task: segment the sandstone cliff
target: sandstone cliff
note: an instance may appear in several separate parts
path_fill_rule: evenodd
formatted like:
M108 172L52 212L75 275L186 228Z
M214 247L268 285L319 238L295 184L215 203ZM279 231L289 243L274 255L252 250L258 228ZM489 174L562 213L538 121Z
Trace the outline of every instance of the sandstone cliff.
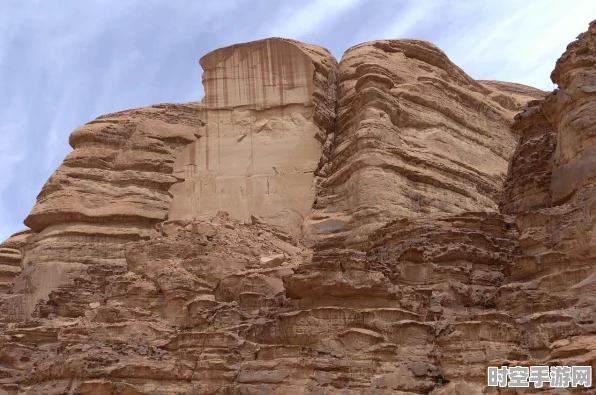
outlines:
M277 37L216 50L201 59L205 97L200 103L164 104L105 115L74 131L69 139L73 150L43 188L25 224L30 228L0 244L0 393L23 394L463 394L498 393L486 385L486 367L505 364L596 365L595 318L596 238L595 195L596 33L596 21L564 53L551 76L560 89L550 93L513 83L473 80L430 43L416 40L385 40L361 44L348 50L338 64L326 49Z

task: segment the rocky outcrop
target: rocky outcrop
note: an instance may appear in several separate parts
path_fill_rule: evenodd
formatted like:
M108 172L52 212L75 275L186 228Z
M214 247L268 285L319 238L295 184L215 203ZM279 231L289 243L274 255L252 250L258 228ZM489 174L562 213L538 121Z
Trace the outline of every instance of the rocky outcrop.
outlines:
M70 139L74 150L45 185L25 223L32 229L1 243L0 249L0 356L0 389L12 394L469 394L498 393L486 385L486 366L517 365L596 365L593 331L596 314L594 236L593 137L596 21L563 54L551 76L560 88L551 94L513 83L472 80L433 45L419 40L388 40L365 43L349 49L338 65L325 49L285 39L269 39L220 49L201 58L206 96L201 103L161 105L106 115L74 131Z
M594 81L596 74L596 24L594 21L587 32L581 34L575 42L571 43L556 65L551 77L560 87L543 100L535 103L518 117L515 127L522 131L522 140L512 160L508 196L504 203L504 209L516 214L521 254L513 263L509 282L498 291L497 307L515 319L524 335L522 341L526 346L526 354L518 357L527 364L594 365L595 361L590 345L593 340L596 300L593 284L596 273L596 219L593 214L596 202L595 188L593 183L596 166L594 159L594 119L596 112L596 92Z
M24 230L16 233L0 244L0 294L6 294L11 291L14 280L22 271L22 252L23 248L26 244L26 238L32 233L28 230Z
M147 239L157 234L156 224L166 219L171 200L168 189L180 180L172 174L175 158L181 149L198 138L194 135L202 123L199 116L202 106L194 103L175 105L159 105L105 115L74 131L69 138L73 150L45 184L32 211L24 221L36 234L29 239L23 255L23 264L30 267L26 274L16 281L14 291L23 294L22 313L24 318L32 316L39 299L46 299L49 293L59 288L69 289L77 294L80 301L93 302L102 299L95 289L85 291L85 283L96 283L106 275L128 270L123 249L126 242Z
M0 244L0 325L5 322L16 319L17 316L22 316L20 309L21 299L13 294L14 283L17 277L24 270L23 261L23 251L27 243L27 238L32 235L32 231L28 229L16 233Z
M387 40L361 44L346 51L339 66L337 125L333 158L326 167L315 210L309 221L309 230L315 239L332 236L331 244L347 238L367 239L370 232L400 217L432 217L469 211L497 212L500 194L507 171L508 161L516 146L516 137L509 128L515 112L529 100L544 96L542 91L512 84L489 82L482 84L473 80L449 60L441 50L429 43L417 40Z

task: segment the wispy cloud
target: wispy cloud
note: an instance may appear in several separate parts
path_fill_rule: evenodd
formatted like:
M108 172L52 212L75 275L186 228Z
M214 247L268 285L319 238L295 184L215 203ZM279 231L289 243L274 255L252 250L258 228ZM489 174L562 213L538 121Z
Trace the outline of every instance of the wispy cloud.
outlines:
M333 26L334 22L346 12L358 6L363 0L311 0L305 3L299 2L286 2L284 7L278 14L271 27L264 32L267 37L278 36L300 40L304 39L318 32L320 29Z
M7 114L0 119L0 152L0 242L22 227L19 223L11 214L12 208L17 201L12 195L10 190L13 185L18 182L18 178L23 176L21 170L30 152L28 148L28 127L27 114L21 102L16 100L11 103L7 103L7 107L2 111Z
M25 160L28 152L24 144L23 135L18 132L26 130L27 122L25 120L0 125L0 137L2 140L2 145L0 145L0 189L6 188L14 180L16 173L16 168L21 162Z
M505 0L497 2L476 2L461 0L455 0L443 5L439 13L451 21L430 35L431 39L448 54L452 60L473 77L479 79L509 80L549 90L554 88L548 77L559 57L564 51L567 45L581 32L587 29L588 24L596 15L596 2L589 0L579 0L571 3L554 0Z
M440 5L440 0L423 0L425 1L404 2L399 11L395 13L395 19L385 28L366 31L365 36L361 37L360 41L365 41L383 39L408 38L417 38L409 35L414 33L417 29L421 25L436 18L436 10Z
M22 228L22 220L29 212L41 187L69 150L68 135L77 127L104 113L161 102L180 102L200 100L203 93L198 58L211 50L223 46L270 36L280 36L302 40L325 46L338 58L349 46L372 39L414 37L430 40L441 47L456 62L475 78L512 80L544 88L551 86L548 78L557 58L596 13L596 3L592 0L576 0L573 5L557 0L505 0L497 2L464 0L445 1L431 0L306 0L302 1L246 0L197 1L191 0L60 0L60 7L55 2L36 0L1 0L0 5L0 182L0 239Z

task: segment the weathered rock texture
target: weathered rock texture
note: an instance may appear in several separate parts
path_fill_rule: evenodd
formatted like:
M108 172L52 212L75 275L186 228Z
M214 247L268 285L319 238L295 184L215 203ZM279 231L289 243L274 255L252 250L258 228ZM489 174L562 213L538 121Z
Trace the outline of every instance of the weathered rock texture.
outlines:
M46 184L25 223L30 229L0 244L0 389L12 394L464 394L498 393L485 385L487 365L592 365L596 368L596 186L596 126L596 22L557 61L552 77L560 88L549 94L527 86L495 81L474 81L430 43L414 40L390 40L365 43L347 50L339 65L325 49L283 39L269 39L216 50L201 59L206 97L199 103L160 105L102 116L71 134L72 152Z
M27 237L32 233L30 230L25 230L15 234L0 244L0 316L4 320L9 320L16 319L17 316L21 317L21 298L14 298L12 293L15 279L23 271L22 260L22 253L25 246Z
M249 221L251 215L259 215L269 223L280 225L299 237L304 217L309 214L315 194L314 179L327 141L332 139L335 104L335 78L337 62L328 51L318 47L283 39L269 39L220 49L205 55L200 62L204 70L203 79L205 90L203 121L199 139L186 147L175 163L174 174L186 180L172 188L173 200L170 218L180 219L207 218L222 210L242 220Z
M324 169L326 177L321 186L309 231L315 235L333 235L333 244L340 238L367 239L371 230L400 217L433 217L445 214L457 214L469 211L497 212L500 194L507 171L508 161L516 146L516 136L509 130L514 114L529 100L543 96L543 92L527 87L514 87L510 84L489 82L482 84L473 80L449 60L441 50L427 42L415 40L390 40L361 44L346 51L339 66L338 99L335 143L333 158Z
M510 175L503 203L503 209L515 215L519 236L520 253L510 266L508 283L499 289L497 308L515 319L521 336L524 351L514 358L524 364L552 363L562 365L596 365L596 356L594 352L596 321L596 223L596 191L594 183L596 172L595 150L596 116L596 20L587 32L581 34L558 61L550 78L560 87L543 100L531 103L528 109L518 115L515 128L521 131L521 141L511 162Z
M70 137L72 151L44 186L37 199L37 203L24 223L37 233L28 239L23 258L23 266L28 268L27 274L15 282L15 293L24 290L22 309L24 317L30 317L38 300L47 296L49 292L58 289L76 294L79 302L100 300L102 296L86 289L85 284L96 284L104 276L127 271L127 264L124 254L124 245L129 242L148 239L157 234L156 224L167 219L171 198L169 188L180 180L172 174L177 153L197 139L196 132L202 123L199 115L203 106L196 103L175 105L160 105L105 115L74 131Z

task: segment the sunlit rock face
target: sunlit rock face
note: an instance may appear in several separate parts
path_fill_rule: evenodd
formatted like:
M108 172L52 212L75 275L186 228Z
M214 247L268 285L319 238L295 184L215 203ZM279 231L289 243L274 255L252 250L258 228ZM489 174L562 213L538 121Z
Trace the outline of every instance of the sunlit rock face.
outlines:
M433 44L417 40L388 40L368 42L349 49L338 64L325 49L289 40L274 38L219 49L201 58L205 96L202 102L158 105L105 115L74 131L70 139L73 150L44 186L25 224L30 228L0 244L0 390L12 394L426 394L441 395L498 393L486 385L487 366L590 365L595 367L596 277L594 154L596 22L559 59L551 78L560 86L552 94L514 83L472 80Z
M222 210L238 219L248 221L251 215L260 216L269 223L281 226L299 236L304 217L309 213L315 197L315 176L333 120L335 92L334 86L337 63L328 51L318 47L282 39L268 39L215 50L203 57L200 62L204 70L203 81L205 89L203 124L200 130L200 138L186 148L175 163L174 174L187 180L171 189L174 196L170 217L178 219L207 218Z
M560 87L543 100L535 102L517 117L515 128L521 131L521 140L512 160L503 209L515 214L521 253L512 264L509 283L501 288L497 300L497 307L516 319L526 330L522 342L528 345L526 360L545 362L556 360L559 365L596 365L593 336L596 306L596 290L594 286L596 275L596 189L594 184L596 172L595 152L596 90L596 23L592 22L588 31L580 34L558 61L550 78Z
M22 270L22 250L26 243L27 236L31 233L28 229L14 234L11 237L0 244L0 294L6 294L10 292L12 288L14 278L18 276Z
M39 300L46 300L51 292L77 292L77 299L82 305L102 299L96 286L107 275L126 271L127 265L124 255L124 245L129 242L147 239L157 234L156 224L167 219L171 198L168 189L180 180L173 175L173 165L179 151L197 139L195 132L202 123L200 117L202 107L199 103L157 105L104 115L72 132L69 142L73 149L43 187L31 212L24 222L34 231L23 250L23 267L27 268L15 282L14 293L22 293L22 302L12 316L32 317ZM72 312L62 311L67 316L78 315L77 311Z
M544 92L529 87L497 82L478 82L469 77L436 46L420 40L385 40L361 44L347 50L339 64L337 122L333 160L328 164L327 177L323 183L309 230L314 236L334 234L338 237L367 238L368 231L400 217L424 217L461 213L469 211L498 212L498 204L510 157L516 145L516 137L510 130L510 124L516 112L530 100L544 96Z
M23 251L27 243L27 239L33 232L28 229L16 233L0 244L0 316L2 321L13 321L19 319L23 316L22 311L22 295L15 295L15 281L24 269L23 262Z

